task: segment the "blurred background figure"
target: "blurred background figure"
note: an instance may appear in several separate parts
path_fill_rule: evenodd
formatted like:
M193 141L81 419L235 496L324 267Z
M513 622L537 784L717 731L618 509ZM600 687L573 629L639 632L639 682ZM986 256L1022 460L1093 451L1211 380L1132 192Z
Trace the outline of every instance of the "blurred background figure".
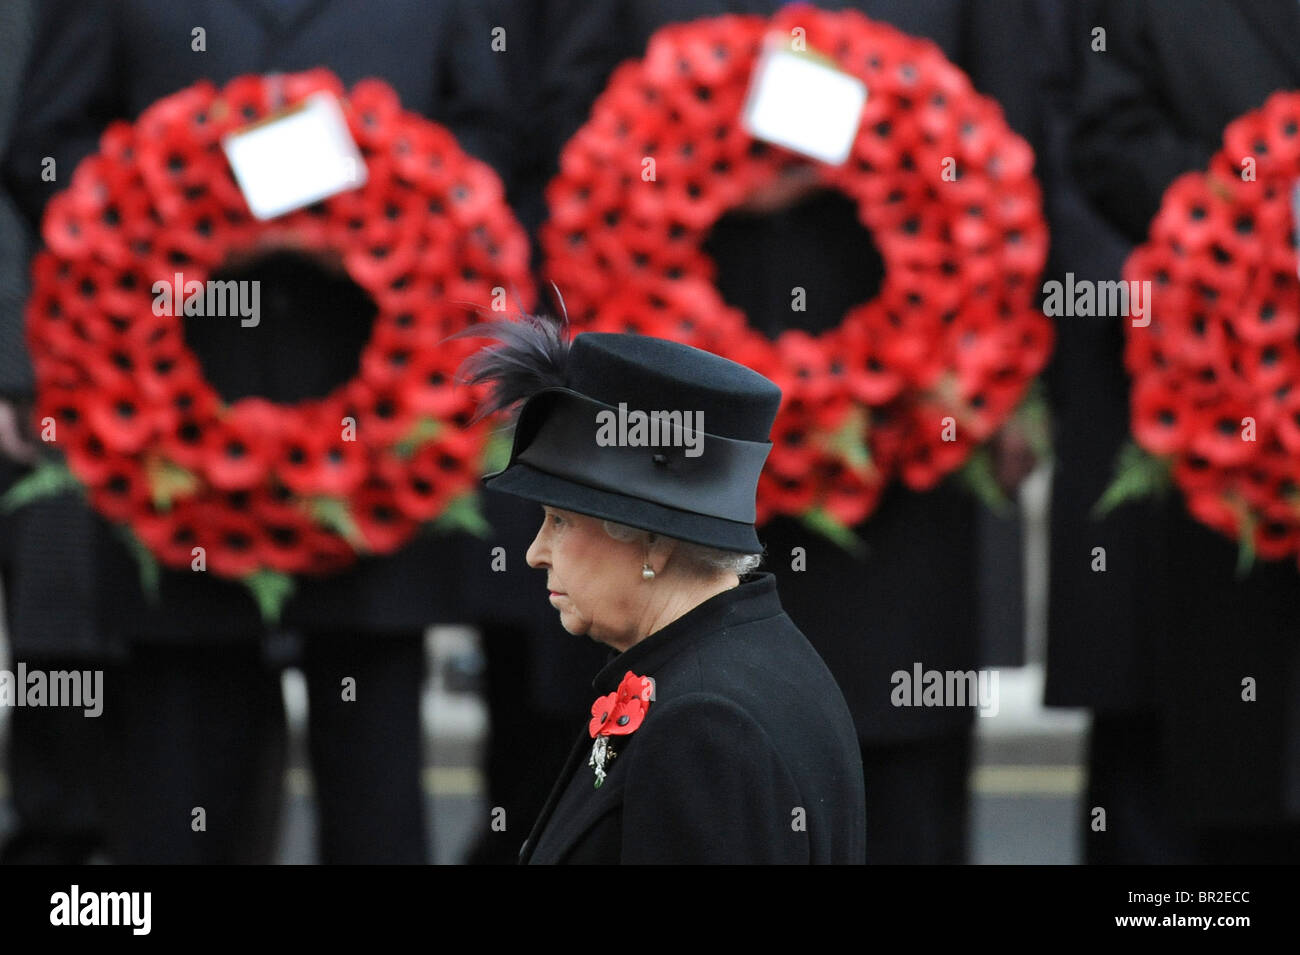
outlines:
M48 654L74 633L59 614L88 620L88 639L121 646L127 654L123 668L105 677L105 717L117 747L109 842L113 861L268 861L274 858L286 744L280 670L290 664L302 667L308 688L311 762L318 807L321 862L425 862L429 856L421 780L420 700L425 674L424 630L430 624L465 619L463 542L451 537L420 536L395 555L367 560L335 578L301 582L278 630L267 631L245 589L209 575L163 571L158 606L143 597L135 564L106 522L69 501L25 516L41 546L13 538L10 629L15 653ZM448 125L468 151L491 162L509 143L507 132L481 122L496 111L473 102L508 92L494 77L488 32L473 33L470 3L390 0L381 13L338 0L245 0L219 5L138 0L59 0L38 5L4 170L8 189L34 234L46 204L114 118L134 119L151 102L203 78L219 84L238 74L329 67L348 85L374 75L392 84L405 107ZM354 284L296 256L273 254L239 276L261 281L267 293L259 326L192 323L186 333L210 380L227 401L251 394L286 403L325 393L355 372L359 348L368 339L373 306ZM196 805L207 809L209 832L192 833L188 822ZM82 785L80 776L52 773L46 780L60 790ZM58 181L41 181L42 158L57 159ZM6 316L5 356L16 355L12 314ZM342 700L342 678L356 679L356 701ZM28 799L23 775L14 772L15 803ZM40 599L25 597L24 582L43 581ZM50 578L45 562L57 554L64 577ZM206 50L191 48L196 26L206 32ZM14 755L23 753L21 726L15 725ZM15 391L22 398L31 390L27 379Z
M0 850L0 863L83 863L103 852L103 790L111 765L106 755L109 741L102 720L84 718L80 710L63 708L14 708L10 716L6 765L17 825ZM0 513L0 588L4 593L11 654L35 669L105 667L115 656L90 617L86 590L88 514L67 497L39 502L12 514ZM23 346L23 312L27 286L26 265L31 245L30 231L4 190L0 190L0 494L36 460L37 444L30 426L32 371ZM0 8L0 156L4 153L16 117L19 82L28 57L33 13L28 0L15 0ZM81 540L82 546L64 551L59 540Z
M1237 545L1188 516L1181 492L1123 506L1097 522L1088 513L1111 479L1116 453L1129 434L1128 379L1122 364L1124 334L1121 323L1097 318L1059 319L1057 349L1048 378L1054 415L1057 463L1053 491L1047 703L1094 708L1081 827L1086 861L1100 863L1293 862L1300 854L1300 581L1292 560L1258 561L1244 581L1234 578ZM1184 4L1171 0L1125 0L1064 5L1042 0L1052 78L1044 87L1052 109L1046 166L1053 245L1049 278L1117 279L1126 254L1144 238L1166 188L1181 172L1203 168L1221 145L1225 125L1279 89L1300 89L1300 7L1292 0ZM1258 680L1258 701L1241 701L1241 680L1248 675ZM1106 548L1107 572L1091 571L1092 548ZM1095 807L1106 810L1106 831L1093 829ZM1105 50L1095 49L1101 28Z
M893 485L872 515L853 531L867 544L865 558L856 559L794 518L777 517L760 529L769 569L776 573L785 608L821 654L844 691L855 720L863 757L867 798L867 861L886 863L956 863L968 859L968 777L972 766L973 709L960 707L904 708L890 705L891 674L919 663L930 669L972 670L980 666L980 597L1020 607L1017 541L993 588L980 594L979 503L951 479L923 494ZM879 253L846 196L805 185L798 189L773 188L717 222L705 247L718 266L717 286L728 302L744 311L752 326L773 338L788 327L818 333L838 324L849 307L875 297L884 271ZM770 0L722 3L705 0L537 0L535 16L546 60L527 107L531 142L546 145L532 170L517 175L539 190L555 172L561 147L584 120L614 67L625 58L643 55L650 33L669 23L731 13L772 14L783 4ZM914 35L928 37L971 75L976 88L1001 100L1012 127L1037 144L1036 92L1023 78L1032 44L1032 9L1029 3L918 3L881 1L844 4ZM1003 433L994 443L1005 490L1013 490L1033 466L1018 435ZM791 311L791 288L807 289L808 311ZM791 571L791 551L796 546L806 549L807 571ZM1021 645L1020 618L1010 613L1016 632L1010 644Z

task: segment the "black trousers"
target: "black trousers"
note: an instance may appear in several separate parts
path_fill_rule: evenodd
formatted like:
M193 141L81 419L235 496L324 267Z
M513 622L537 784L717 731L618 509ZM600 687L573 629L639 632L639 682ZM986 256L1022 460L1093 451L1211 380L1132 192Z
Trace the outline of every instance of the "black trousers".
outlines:
M554 696L569 696L569 706L542 705L536 684L540 668L538 639L521 627L498 623L482 628L482 646L486 662L484 692L489 714L489 727L483 762L490 808L505 810L504 827L493 827L489 821L472 845L464 862L474 865L516 865L519 851L568 756L583 713L596 694L589 687L589 678L598 670L606 655L602 648L580 644L578 653L565 653L552 663L550 674L564 687L551 687Z
M866 863L871 864L965 864L968 860L969 778L972 756L973 730L967 727L950 734L901 742L882 743L860 740L866 795Z
M77 707L16 707L10 710L6 767L16 825L0 850L0 864L83 864L106 851L104 822L105 798L110 780L118 770L111 752L113 737L104 716L88 717ZM95 669L103 663L27 656L17 657L31 670Z
M1179 824L1171 819L1172 801L1178 796L1167 786L1161 723L1157 714L1145 712L1095 712L1088 753L1089 781L1081 819L1085 861L1090 864L1293 864L1300 855L1300 823L1194 826ZM1093 809L1105 808L1106 830L1093 829Z
M105 692L122 764L109 815L113 861L163 863L267 863L276 861L288 740L278 669L267 665L257 647L203 648L139 644ZM302 663L309 690L309 748L318 815L321 863L425 863L429 855L421 782L420 697L425 671L422 634L307 634ZM345 698L345 679L356 689Z

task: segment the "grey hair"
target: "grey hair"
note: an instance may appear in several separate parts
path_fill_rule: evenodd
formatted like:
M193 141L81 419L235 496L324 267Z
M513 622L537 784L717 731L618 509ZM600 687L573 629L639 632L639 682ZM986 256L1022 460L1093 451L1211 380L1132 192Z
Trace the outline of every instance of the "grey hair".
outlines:
M677 546L675 554L683 559L688 566L703 574L710 575L719 572L731 572L741 577L758 569L762 565L762 554L745 554L676 539ZM616 540L649 542L652 536L667 536L663 535L652 535L649 531L624 525L605 518L602 523L606 533Z

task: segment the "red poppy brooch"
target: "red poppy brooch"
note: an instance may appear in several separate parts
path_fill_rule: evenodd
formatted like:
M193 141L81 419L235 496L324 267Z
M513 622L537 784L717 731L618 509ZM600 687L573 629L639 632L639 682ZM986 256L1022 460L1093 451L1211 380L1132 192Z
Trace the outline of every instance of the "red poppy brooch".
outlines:
M606 765L617 755L612 745L611 736L628 736L641 726L650 703L655 697L655 684L653 678L628 671L616 691L598 698L591 707L592 718L589 723L589 733L595 740L588 763L595 771L595 788L600 788L606 776Z

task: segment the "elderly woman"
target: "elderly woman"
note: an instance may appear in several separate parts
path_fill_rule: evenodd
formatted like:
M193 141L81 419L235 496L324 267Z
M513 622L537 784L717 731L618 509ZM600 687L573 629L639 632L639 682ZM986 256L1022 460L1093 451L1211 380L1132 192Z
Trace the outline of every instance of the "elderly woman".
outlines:
M545 511L542 526L526 555L529 565L545 571L550 602L566 631L607 644L615 653L592 682L596 698L585 726L520 855L529 863L851 863L864 858L864 796L859 751L844 697L820 658L782 609L771 573L758 572L762 549L755 532L755 490L782 392L765 377L721 357L673 342L638 335L585 333L568 342L563 326L538 317L471 328L502 343L476 353L467 364L468 381L493 385L481 413L518 407L512 451L505 469L484 479L487 487L539 502Z

